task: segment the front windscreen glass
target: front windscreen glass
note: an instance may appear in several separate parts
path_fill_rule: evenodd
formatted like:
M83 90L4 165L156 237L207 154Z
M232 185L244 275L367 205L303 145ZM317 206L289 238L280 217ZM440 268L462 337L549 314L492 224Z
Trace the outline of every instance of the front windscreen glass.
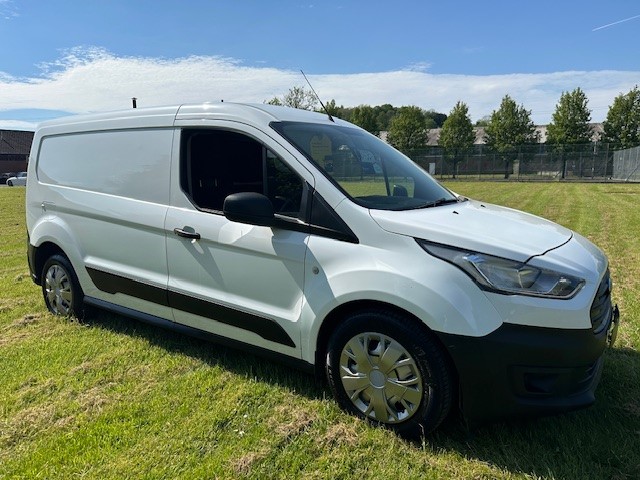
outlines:
M291 122L274 122L270 125L287 139L309 159L317 165L329 179L338 186L357 203L367 208L386 210L404 210L431 207L458 201L457 197L441 185L412 161L393 148L376 137L360 129L345 126Z

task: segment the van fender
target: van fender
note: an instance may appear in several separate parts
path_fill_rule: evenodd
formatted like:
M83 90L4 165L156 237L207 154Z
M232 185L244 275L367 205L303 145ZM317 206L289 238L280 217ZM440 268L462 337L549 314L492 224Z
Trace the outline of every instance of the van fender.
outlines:
M462 272L446 264L440 265L435 264L429 268L428 275L423 274L416 278L415 271L396 271L373 269L364 271L344 270L332 277L323 279L313 278L305 284L305 298L300 320L303 359L314 364L319 337L326 321L331 325L327 328L335 328L336 315L343 309L388 306L393 309L403 311L418 319L431 331L474 337L481 337L487 335L502 325L502 318L485 294Z
M71 230L68 224L59 217L53 216L46 216L39 219L33 226L30 233L29 240L31 244L36 250L43 245L47 243L51 243L59 247L69 260L75 271L81 286L85 291L85 286L92 283L85 268L82 268L84 264L82 251Z

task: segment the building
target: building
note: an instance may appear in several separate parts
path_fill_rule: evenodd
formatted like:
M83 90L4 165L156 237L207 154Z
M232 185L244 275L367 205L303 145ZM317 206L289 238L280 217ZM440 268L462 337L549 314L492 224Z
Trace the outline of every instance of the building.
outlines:
M438 129L430 129L427 134L427 146L438 146L441 129L437 128ZM592 142L598 142L602 136L603 130L603 123L590 123L592 135ZM486 144L485 135L485 127L481 126L477 127L474 127L475 139L474 144L479 145ZM546 143L547 139L547 125L536 125L536 132L539 137L539 143Z
M34 133L29 131L4 130L0 130L0 173L9 172L15 172L26 171L29 156Z

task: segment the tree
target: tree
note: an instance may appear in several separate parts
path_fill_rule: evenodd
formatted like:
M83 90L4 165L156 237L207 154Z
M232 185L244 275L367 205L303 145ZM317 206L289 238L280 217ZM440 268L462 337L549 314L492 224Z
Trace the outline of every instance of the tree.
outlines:
M580 88L576 88L573 92L563 92L552 117L552 121L547 128L547 143L555 145L569 145L590 143L592 135L591 127L589 123L591 119L590 111L587 106L588 102L585 94Z
M352 109L350 117L350 121L371 133L375 135L379 134L380 130L374 108L368 105L361 105Z
M406 152L426 146L428 127L427 129L426 119L423 110L416 106L406 106L400 108L395 116L391 119L387 139L388 143L401 151Z
M523 145L535 143L539 140L535 125L531 119L531 111L526 110L523 105L518 106L515 101L509 95L505 95L498 110L494 110L490 116L485 128L485 138L487 145L499 154L503 161L505 166L505 178L509 178L510 167L511 163L517 156L519 148Z
M332 117L343 118L345 107L341 105L342 106L337 106L335 99L333 99L324 104L324 108L320 107L315 110L321 113L325 113L331 115Z
M281 97L274 97L270 100L266 102L267 104L284 106L306 110L314 110L318 104L316 95L311 91L299 86L294 86L285 94Z
M402 110L389 104L377 105L379 106L361 105L354 107L338 107L339 117L340 118L355 124L375 135L379 135L383 131L390 131L391 120ZM425 124L427 129L441 127L446 119L448 115L431 110L424 111L420 110L425 118ZM330 108L328 103L326 108Z
M603 125L604 130L603 137L603 141L609 143L612 148L617 150L631 148L635 147L640 145L640 91L637 85L627 94L621 94L615 98L613 103L610 107Z
M553 149L560 154L563 163L562 172L562 178L564 179L566 175L567 165L567 153L574 150L575 145L587 144L591 142L592 132L591 127L589 124L591 118L587 97L580 88L576 88L573 92L563 92L552 117L552 121L547 128L547 143L553 146Z
M473 147L475 140L475 135L471 121L468 112L468 107L465 103L458 101L444 122L440 134L439 145L444 148L446 158L453 162L453 179L457 176L459 162L463 160L465 156Z
M389 104L384 104L382 105L373 107L376 114L377 124L380 131L387 131L389 130L392 118L398 113L398 109Z
M432 119L434 123L434 128L442 128L444 124L447 119L447 115L442 113L436 112L435 110L431 109L426 112L425 111L425 115L428 119Z

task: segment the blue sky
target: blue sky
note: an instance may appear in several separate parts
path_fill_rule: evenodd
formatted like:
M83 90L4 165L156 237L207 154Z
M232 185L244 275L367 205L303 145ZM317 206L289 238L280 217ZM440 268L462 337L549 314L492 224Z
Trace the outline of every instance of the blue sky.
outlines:
M284 1L55 0L0 0L0 41L4 51L0 67L0 128L32 128L40 121L70 113L128 108L134 95L141 106L215 100L262 102L305 82L298 70L303 68L322 97L347 106L389 103L398 106L411 104L448 113L459 99L468 104L473 121L491 113L507 93L531 112L536 123L548 123L561 93L579 87L586 92L594 121L602 121L614 97L640 83L638 43L640 28L640 3L636 0L589 0L487 1L394 1L328 0L320 2Z

